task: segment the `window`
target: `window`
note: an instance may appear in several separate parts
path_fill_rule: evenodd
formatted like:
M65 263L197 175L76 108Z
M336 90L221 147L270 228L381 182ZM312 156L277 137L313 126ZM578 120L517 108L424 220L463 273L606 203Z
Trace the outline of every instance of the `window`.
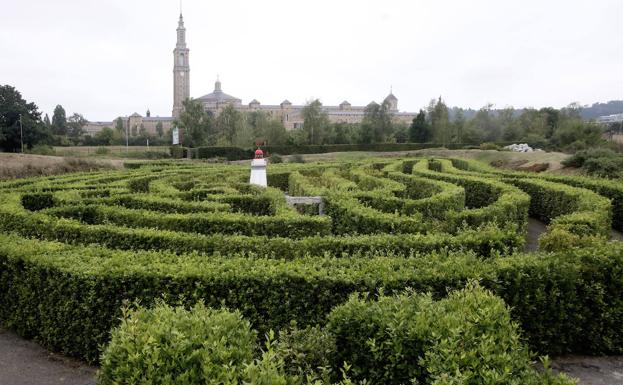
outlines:
M181 66L185 65L184 64L184 55L183 53L179 55L179 59L178 64Z

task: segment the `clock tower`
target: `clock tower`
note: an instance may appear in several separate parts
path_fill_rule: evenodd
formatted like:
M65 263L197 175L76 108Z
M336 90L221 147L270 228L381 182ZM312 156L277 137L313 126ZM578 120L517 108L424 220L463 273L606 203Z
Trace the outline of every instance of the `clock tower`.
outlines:
M181 13L180 14L177 31L177 42L174 50L173 85L173 104L172 115L174 118L178 118L183 108L182 102L190 97L190 83L189 74L190 70L189 65L189 50L186 45L185 34L186 30L184 26L183 17Z

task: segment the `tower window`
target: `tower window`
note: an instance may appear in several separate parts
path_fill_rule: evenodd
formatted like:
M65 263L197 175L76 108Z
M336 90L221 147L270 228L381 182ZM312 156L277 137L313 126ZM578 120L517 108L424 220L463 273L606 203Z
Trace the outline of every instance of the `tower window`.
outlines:
M184 64L184 54L180 54L179 57L178 65L179 64L181 66L185 65Z

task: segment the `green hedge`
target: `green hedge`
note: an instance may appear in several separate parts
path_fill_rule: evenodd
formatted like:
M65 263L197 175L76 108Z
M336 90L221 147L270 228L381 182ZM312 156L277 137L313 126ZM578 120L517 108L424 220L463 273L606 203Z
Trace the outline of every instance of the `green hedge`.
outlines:
M446 229L455 229L465 222L470 226L476 226L492 221L504 225L509 223L518 225L521 232L525 234L527 224L530 196L511 185L486 178L468 175L452 174L445 172L446 168L451 165L449 161L443 159L430 162L424 159L404 165L405 169L411 168L413 174L423 177L440 180L458 185L465 189L465 199L468 209L454 212L450 212L446 215ZM432 171L428 169L431 165L440 171Z
M623 291L623 244L615 243L598 248L571 250L556 254L532 254L482 260L471 254L429 254L410 257L389 257L299 258L292 261L248 258L231 256L224 258L191 254L178 256L164 252L136 252L114 251L93 246L79 247L44 241L28 240L12 235L0 235L0 322L25 336L35 337L46 346L93 361L97 359L100 346L109 339L108 331L118 323L122 301L138 299L147 305L164 294L171 298L182 297L194 303L200 297L210 306L219 306L223 303L242 312L260 332L286 324L295 319L302 325L322 323L332 308L344 302L350 293L357 291L375 291L382 287L387 294L409 287L420 292L431 292L436 297L445 295L448 289L462 287L467 280L478 279L495 294L503 298L531 346L542 353L623 353L623 303L619 294Z
M21 203L24 208L31 211L35 211L42 210L48 208L54 207L57 203L57 201L52 193L46 192L44 193L26 193L21 196Z
M250 159L254 159L254 150L249 149L245 149L234 147L199 147L195 150L197 151L197 156L199 159L218 158L225 158L230 161L239 160Z
M126 314L119 327L112 331L111 343L107 346L101 357L101 369L98 375L100 385L125 384L224 384L234 380L240 380L245 367L252 361L256 344L256 333L252 331L249 322L243 319L240 313L206 308L200 302L190 310L169 307L165 303L148 310L139 308Z
M202 234L259 235L299 238L312 235L329 235L331 231L331 219L327 217L312 217L297 215L283 216L251 216L233 213L210 213L180 214L170 213L166 214L153 211L94 205L75 205L48 209L45 213L62 218L69 218L78 220L86 224L100 224L107 223L129 227L158 229Z
M408 383L425 384L513 384L517 385L534 384L575 384L567 376L555 376L549 372L539 373L532 367L531 355L522 343L517 325L512 322L509 309L501 299L477 286L471 285L467 289L451 293L447 298L435 302L429 295L402 295L394 297L382 296L370 302L355 295L330 313L327 328L336 341L335 353L332 358L332 364L349 363L351 378L356 381L366 380L373 384L399 385Z
M345 144L323 145L297 145L261 146L268 157L271 154L287 155L298 154L308 154L338 152L367 151L374 152L401 151L407 151L431 148L444 147L444 145L437 143L375 143L373 144ZM254 151L235 147L198 147L197 152L198 158L203 159L217 157L227 158L229 160L237 160L252 159L254 156ZM464 144L446 144L445 148L462 148Z
M538 178L553 182L565 184L576 187L590 190L611 200L612 205L613 227L623 231L623 185L613 180L580 176L567 176L548 174L539 174ZM489 174L499 176L518 178L534 178L534 173L518 172L513 172L506 170L502 171L473 160L458 159L452 159L453 164L458 168L484 174Z
M44 215L32 215L20 210L16 205L8 202L0 207L0 229L9 232L17 232L25 236L85 245L98 244L111 248L130 250L168 250L178 253L196 251L204 253L218 253L224 255L232 255L251 252L264 258L284 258L288 259L304 256L335 256L372 254L385 252L407 256L419 252L427 252L444 249L451 250L471 250L483 257L488 257L499 253L506 254L522 245L524 240L512 227L500 229L493 225L463 231L455 235L440 233L391 235L387 234L350 236L308 236L298 239L285 238L270 236L237 236L216 234L208 235L142 228L130 228L111 224L87 225L76 220L58 219Z

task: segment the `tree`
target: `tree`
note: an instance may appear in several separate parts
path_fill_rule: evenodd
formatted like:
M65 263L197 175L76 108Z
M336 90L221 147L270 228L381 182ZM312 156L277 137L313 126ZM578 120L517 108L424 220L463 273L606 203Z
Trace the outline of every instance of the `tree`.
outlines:
M115 133L110 127L104 127L100 132L96 133L95 138L100 144L105 145L111 145L114 137Z
M545 108L541 108L538 112L544 115L546 126L547 126L547 130L545 134L545 138L549 139L553 136L555 131L559 124L560 116L560 111L551 107L547 107ZM578 115L579 118L579 112Z
M310 144L320 144L324 143L330 126L330 122L327 114L322 109L322 103L317 99L305 105L301 113L304 119L303 130L307 133Z
M408 126L404 123L400 122L402 123L396 124L395 124L393 129L394 133L393 135L396 142L399 143L405 143L407 142L409 137L408 134Z
M66 136L68 129L67 124L66 113L64 109L61 105L57 105L54 110L52 120L52 130L53 134L62 136Z
M196 147L209 144L211 145L215 144L216 140L214 133L214 121L212 116L206 112L200 101L193 99L186 99L183 103L183 110L179 118L173 123L182 130L183 136L181 139L184 146L192 147Z
M220 113L216 119L217 143L225 145L233 145L238 132L245 131L245 122L242 113L236 109L231 105L227 105Z
M339 122L334 124L333 129L333 134L332 142L336 144L344 144L353 143L358 131L359 125L346 123L347 122Z
M118 117L115 121L115 129L120 132L124 131L124 123L122 118L120 117Z
M449 142L450 136L449 114L447 107L440 96L436 103L433 99L429 105L429 114L431 122L431 126L435 140L445 146Z
M163 125L161 121L158 121L156 125L156 131L159 138L162 138L164 134L164 132Z
M25 101L20 94L14 87L7 85L0 86L0 147L4 151L18 151L21 147L22 134L25 148L32 148L33 145L50 143L51 139L51 135L49 131L41 120L41 114L34 103ZM20 114L21 116L21 129L20 131Z
M463 109L458 109L456 112L453 123L452 124L454 128L454 143L463 143L464 137L464 132L466 121L464 114Z
M374 102L368 105L364 110L364 116L361 125L361 143L377 143L386 142L393 134L392 116L389 107L389 103L385 102L380 105Z
M83 127L89 122L80 114L74 113L67 121L67 136L72 139L76 144L79 139L84 133Z
M51 128L51 122L47 113L46 112L43 122L48 130L49 129Z
M425 143L431 141L431 134L429 125L426 119L426 113L421 108L418 115L413 119L408 131L409 135L409 141L417 143Z

